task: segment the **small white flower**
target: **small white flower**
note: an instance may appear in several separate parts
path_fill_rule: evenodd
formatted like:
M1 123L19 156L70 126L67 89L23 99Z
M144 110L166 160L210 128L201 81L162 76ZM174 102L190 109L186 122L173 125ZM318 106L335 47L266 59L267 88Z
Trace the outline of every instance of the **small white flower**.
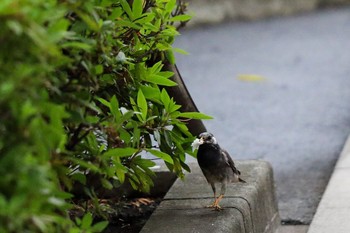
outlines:
M201 144L203 144L203 140L196 138L198 139L195 139L191 145L193 149L194 150L198 149Z
M124 53L125 52L120 51L116 57L116 60L119 62L124 63L127 59Z
M134 59L127 57L126 56L124 52L122 51L120 51L115 58L118 63L125 63L130 61L134 61Z

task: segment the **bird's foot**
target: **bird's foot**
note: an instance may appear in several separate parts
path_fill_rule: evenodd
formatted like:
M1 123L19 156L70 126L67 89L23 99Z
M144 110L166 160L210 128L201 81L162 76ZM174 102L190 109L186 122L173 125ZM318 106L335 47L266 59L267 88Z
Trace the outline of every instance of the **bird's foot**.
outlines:
M217 211L221 211L224 209L218 205L217 205L213 207L214 209L213 210Z
M208 208L212 208L217 211L219 211L223 210L219 205L219 203L222 199L224 196L222 193L218 198L215 198L215 200L213 204L206 207Z
M220 211L224 209L218 205L218 204L214 202L213 204L206 206L206 208L211 208L216 211Z
M215 203L214 203L210 205L207 205L206 208L215 208Z

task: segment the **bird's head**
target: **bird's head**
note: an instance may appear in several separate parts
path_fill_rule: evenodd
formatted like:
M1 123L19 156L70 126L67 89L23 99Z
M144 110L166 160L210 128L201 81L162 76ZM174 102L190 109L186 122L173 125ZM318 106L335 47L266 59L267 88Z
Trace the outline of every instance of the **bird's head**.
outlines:
M217 144L217 141L215 137L211 133L207 132L202 132L198 137L198 138L193 141L192 146L194 150L199 148L199 146L205 143L210 144Z

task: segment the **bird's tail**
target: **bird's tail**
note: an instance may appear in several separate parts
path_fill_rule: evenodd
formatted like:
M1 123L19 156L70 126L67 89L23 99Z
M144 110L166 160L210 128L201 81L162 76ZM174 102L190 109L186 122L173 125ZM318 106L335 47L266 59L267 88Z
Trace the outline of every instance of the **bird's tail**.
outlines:
M246 181L240 178L239 177L239 182L244 183L248 183Z

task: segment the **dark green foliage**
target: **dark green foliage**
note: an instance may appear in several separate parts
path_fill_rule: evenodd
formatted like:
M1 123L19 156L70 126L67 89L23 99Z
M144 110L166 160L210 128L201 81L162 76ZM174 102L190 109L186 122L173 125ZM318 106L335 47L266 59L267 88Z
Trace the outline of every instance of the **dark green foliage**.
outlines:
M152 179L154 162L140 155L148 152L163 160L170 169L182 177L184 169L188 169L185 163L185 153L191 153L190 143L193 138L181 118L207 118L204 114L179 112L179 107L163 87L176 85L170 78L173 73L162 70L164 60L174 62L172 43L178 34L176 27L191 17L183 14L184 4L174 0L5 0L0 2L0 202L0 232L99 232L106 226L106 222L92 224L93 215L87 213L82 219L70 220L67 213L71 207L72 189L77 182L83 185L89 197L96 198L93 188L88 185L87 178L89 174L99 175L101 184L109 189L128 181L136 189L147 192L153 184Z

